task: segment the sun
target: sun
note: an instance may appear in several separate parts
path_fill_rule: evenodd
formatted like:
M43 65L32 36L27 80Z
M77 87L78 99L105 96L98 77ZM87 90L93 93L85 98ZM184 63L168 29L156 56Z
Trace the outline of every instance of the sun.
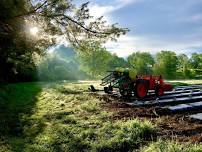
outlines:
M30 33L33 35L37 35L37 34L39 31L40 30L36 27L31 27L30 29Z

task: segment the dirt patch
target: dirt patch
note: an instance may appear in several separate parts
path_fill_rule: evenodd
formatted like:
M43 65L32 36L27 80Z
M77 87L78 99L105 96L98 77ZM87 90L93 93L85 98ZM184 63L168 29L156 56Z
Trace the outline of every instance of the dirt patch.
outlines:
M158 129L157 127L158 132L158 136L162 137L163 138L167 138L176 139L180 141L187 142L198 142L196 143L202 142L202 124L200 121L196 121L189 118L185 115L179 114L175 114L177 115L171 115L163 116L161 117L161 121L158 125Z
M154 106L152 107L134 107L127 104L126 104L124 100L105 95L96 95L96 97L103 101L102 103L102 107L106 110L113 113L112 119L118 120L119 119L132 119L137 118L142 120L146 119L157 125L157 136L164 139L173 139L182 142L187 142L198 143L202 142L202 122L191 119L188 116L189 113L177 114L169 114L161 115L161 116L156 113L155 109L159 108Z

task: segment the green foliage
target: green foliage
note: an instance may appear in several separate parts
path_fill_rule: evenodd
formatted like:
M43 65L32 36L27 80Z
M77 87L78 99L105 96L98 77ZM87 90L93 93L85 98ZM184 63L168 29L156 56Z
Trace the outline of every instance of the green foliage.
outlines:
M156 61L153 69L155 74L162 75L164 78L169 79L175 79L176 77L177 64L178 60L177 62L177 57L175 53L170 51L162 51L158 53L157 53L156 57Z
M150 53L144 52L137 52L135 53L134 53L128 57L128 61L130 65L134 67L138 74L151 74L152 72L151 66L152 67L154 63L154 60Z
M50 54L45 56L42 61L38 64L38 79L43 81L47 81L64 80L75 80L88 78L87 74L80 70L78 61L74 58L77 56L72 56L72 58L68 57L67 59L65 56L60 56L60 54L56 53L54 54Z
M190 60L191 64L194 69L202 69L202 54L193 53Z
M188 78L192 78L192 74L190 68L191 70L191 66L189 62L190 62L188 57L184 54L181 54L177 56L178 60L177 71L179 79L180 78L184 78L184 79Z
M185 54L181 54L177 56L174 52L170 51L162 51L158 53L157 54L157 55L153 57L150 53L144 52L138 52L134 53L127 58L127 60L120 58L115 55L113 55L106 51L107 50L98 44L98 43L93 42L88 44L87 44L85 48L88 52L93 52L92 54L90 53L81 54L81 62L83 66L82 68L87 72L93 76L94 78L97 77L103 76L106 72L107 71L111 71L118 67L132 67L136 70L138 74L144 74L142 75L148 74L161 75L166 79L180 79L201 78L202 74L200 67L201 55L202 54L193 54L191 58L188 58ZM198 69L194 69L194 64L196 68ZM94 71L94 74L90 73Z
M126 60L122 58L117 56L116 54L112 54L110 57L109 61L107 65L108 66L108 70L111 71L118 67L122 67L125 68L123 67L127 68L129 66Z
M33 58L33 52L37 52L37 48L32 48L34 44L27 36L26 38L25 24L25 20L22 18L13 18L13 16L15 16L19 13L25 13L29 8L25 0L18 1L10 0L2 0L0 3L0 58L0 65L1 63L0 72L0 82L9 81L14 82L18 80L23 81L30 81L31 78L35 79L35 66L32 56Z
M94 78L99 78L103 76L106 72L110 70L114 70L117 67L125 67L127 64L127 62L122 58L117 57L115 54L113 55L109 52L103 47L102 48L101 44L93 41L94 42L90 42L86 43L85 48L82 48L86 50L85 52L81 50L79 56L81 65L81 69L85 71L86 72Z
M201 58L201 54L198 54L194 53L191 58L188 58L185 54L181 54L177 56L174 52L170 51L161 51L154 57L151 56L151 54L138 52L134 53L128 57L128 61L130 65L131 65L137 70L139 74L149 74L162 75L164 78L169 79L182 79L197 78L197 74L199 79L201 76L200 63L202 62ZM198 67L195 70L194 67ZM148 65L152 65L150 66L148 68ZM150 67L153 66L153 68Z
M190 68L191 72L192 70L192 76L193 74L195 78L202 78L202 54L193 53L190 59L191 70Z
M78 57L80 56L72 48L64 46L64 45L55 46L55 47L50 49L52 51L42 58L42 59L38 64L37 69L38 75L38 79L42 81L46 81L65 80L85 80L83 79L97 78L97 74L94 74L95 77L92 77L91 73L90 71L95 69L91 68L90 70L91 65L90 61L94 62L92 61L94 60L89 60L89 58L94 58L93 54L89 53L93 56L83 56L87 54L82 53L82 59ZM99 60L94 61L95 65L96 64L99 68L100 62L103 58L102 54L96 57L101 59ZM111 54L109 52L105 51L107 54ZM106 69L102 71L106 72ZM96 70L99 72L98 68Z
M121 35L126 33L128 29L119 28L116 24L109 25L104 21L102 17L94 19L89 15L88 2L78 7L71 2L73 1L61 0L45 0L41 1L11 0L1 0L0 3L0 62L1 66L0 71L0 82L8 82L25 81L36 80L36 66L37 60L36 56L40 56L45 54L45 50L50 46L59 43L58 37L62 37L78 50L86 40L94 39L99 42L104 42L110 39L115 39ZM39 33L31 34L30 29L34 27L39 29ZM59 66L55 72L61 71Z
M107 65L110 59L110 53L106 51L106 49L102 47L99 43L93 42L93 48L91 44L90 43L90 47L85 47L87 48L89 53L80 53L79 58L80 56L81 64L81 68L85 71L90 75L95 78L101 76L105 73L106 73ZM89 44L85 45L87 46L87 45L89 46Z
M81 62L81 68L85 71L90 75L95 78L96 77L102 76L105 72L106 74L107 64L110 59L110 53L106 51L106 49L100 46L102 45L98 44L100 43L90 42L86 45L85 49L89 49L86 51L90 53L80 53L79 55Z

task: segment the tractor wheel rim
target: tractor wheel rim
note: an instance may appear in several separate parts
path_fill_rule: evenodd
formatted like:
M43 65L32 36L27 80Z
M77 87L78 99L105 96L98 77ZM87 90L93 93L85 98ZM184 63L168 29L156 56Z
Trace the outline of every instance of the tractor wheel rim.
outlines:
M137 88L137 92L140 97L144 97L146 94L146 89L144 85L143 84L139 84Z

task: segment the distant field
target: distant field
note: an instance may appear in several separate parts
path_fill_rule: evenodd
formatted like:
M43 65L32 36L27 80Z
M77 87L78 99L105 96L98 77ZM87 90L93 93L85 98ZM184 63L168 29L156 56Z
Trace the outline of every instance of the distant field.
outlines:
M202 80L166 80L169 82L174 83L178 83L176 82L181 83L184 84L182 83L189 84L202 84Z
M170 83L175 87L185 85L193 85L202 84L202 80L166 80L166 82Z
M110 151L123 151L162 152L188 152L201 151L202 147L198 144L180 143L173 141L159 139L156 128L157 128L158 124L145 119L141 119L138 117L122 118L124 117L114 117L115 107L113 110L109 107L106 106L106 101L101 98L96 97L94 94L89 94L87 90L89 84L97 85L100 83L96 81L85 81L80 82L34 83L26 83L12 84L0 87L0 151L4 152L7 151L27 152L31 151L48 152L53 152L68 151L72 152L87 151L97 151L101 152ZM192 82L202 82L197 80Z

